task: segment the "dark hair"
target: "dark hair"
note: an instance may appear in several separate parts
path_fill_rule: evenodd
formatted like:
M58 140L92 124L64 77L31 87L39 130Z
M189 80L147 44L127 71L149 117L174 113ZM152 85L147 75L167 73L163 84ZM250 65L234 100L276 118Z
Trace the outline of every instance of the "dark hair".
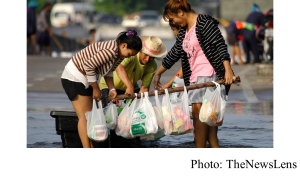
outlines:
M48 2L45 2L42 9L44 9L48 6L52 6L52 3Z
M140 51L142 48L142 42L139 36L137 36L137 32L134 30L127 30L129 31L125 31L118 34L117 39L118 44L125 43L127 44L127 48L130 49L137 50L135 51Z
M177 24L175 24L170 21L169 20L169 25L171 28L175 28L176 30L180 30L180 26Z
M97 31L95 30L97 29L93 28L89 31L89 34L91 34L95 32Z
M195 12L192 8L191 10L191 5L186 1L188 0L168 0L168 1L165 5L164 7L163 18L165 21L169 21L169 16L167 15L172 14L176 14L177 16L178 10L181 10L185 12Z

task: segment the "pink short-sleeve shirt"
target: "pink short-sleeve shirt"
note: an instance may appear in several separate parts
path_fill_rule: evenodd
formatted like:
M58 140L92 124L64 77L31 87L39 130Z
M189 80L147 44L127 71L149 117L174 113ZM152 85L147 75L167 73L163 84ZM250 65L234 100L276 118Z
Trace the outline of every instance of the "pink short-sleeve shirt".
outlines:
M190 68L192 72L190 78L190 82L196 82L198 76L211 76L216 73L206 57L202 49L199 44L196 34L196 22L190 29L190 30L186 32L185 37L182 44L183 48L183 49L187 54L189 60L190 66Z

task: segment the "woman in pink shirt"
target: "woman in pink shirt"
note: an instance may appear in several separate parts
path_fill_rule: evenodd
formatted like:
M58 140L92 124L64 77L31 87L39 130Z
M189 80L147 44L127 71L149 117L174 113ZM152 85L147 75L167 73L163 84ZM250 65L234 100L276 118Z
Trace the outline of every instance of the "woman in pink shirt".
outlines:
M190 82L190 85L213 81L220 79L224 79L226 86L222 86L223 88L224 96L228 94L229 90L234 78L234 74L230 65L230 56L224 39L218 27L219 22L209 15L196 14L194 10L192 10L190 4L185 0L170 0L165 4L163 18L168 21L181 27L178 35L177 35L175 44L163 60L154 77L154 88L158 89L162 87L159 81L162 73L169 69L180 59L182 60L183 76L185 78L189 78ZM206 147L206 141L208 141L210 146L215 148L219 147L219 144L217 134L218 127L211 127L199 120L199 113L202 105L202 101L206 88L200 88L202 89L189 90L188 94L190 103L192 104L192 112L194 128L195 143L197 148L202 148Z

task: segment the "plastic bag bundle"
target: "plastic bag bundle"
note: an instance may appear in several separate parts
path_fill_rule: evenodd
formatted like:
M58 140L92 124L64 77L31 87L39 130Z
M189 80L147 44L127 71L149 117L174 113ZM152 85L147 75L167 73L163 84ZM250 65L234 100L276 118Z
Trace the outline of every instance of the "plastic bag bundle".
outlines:
M221 88L220 84L216 83L217 82L211 81L216 85L215 89L214 87L207 88L205 94L203 98L203 102L199 113L199 120L203 122L210 126L222 126L225 112L225 110L227 100L225 100L224 96L222 96Z
M133 136L130 132L132 117L134 111L138 106L140 104L140 100L136 98L132 100L130 100L128 101L125 106L121 112L118 117L117 124L115 131L118 136L121 136L125 138L133 138L136 136ZM137 94L134 95L137 96Z
M177 100L177 102L171 102L172 114L174 118L173 121L173 129L171 134L174 135L179 134L185 134L194 130L193 126L193 122L191 118L190 119L190 114L188 102L188 96L187 91L185 86L184 85L184 90L180 97Z
M107 128L112 129L110 130L114 130L117 124L118 114L117 108L116 104L115 104L111 102L106 106L105 116L106 120L106 124Z
M161 106L162 96L158 95L158 91L156 89L154 92L155 96L149 97L149 101L150 101L154 110L156 116L158 127L157 133L153 134L151 134L141 135L140 138L142 140L152 141L156 141L165 136L164 132L163 121L163 117L161 109Z
M107 139L108 135L108 130L106 126L105 116L104 115L101 101L99 101L99 105L97 109L97 103L95 99L93 101L93 105L92 110L85 113L85 114L87 121L87 133L89 138L95 141L104 141Z
M156 116L154 110L150 101L149 102L148 92L143 92L145 93L141 93L141 100L140 104L137 109L136 108L132 116L132 119L130 132L133 136L149 134L154 134L157 132L158 128ZM144 94L144 98L143 96Z

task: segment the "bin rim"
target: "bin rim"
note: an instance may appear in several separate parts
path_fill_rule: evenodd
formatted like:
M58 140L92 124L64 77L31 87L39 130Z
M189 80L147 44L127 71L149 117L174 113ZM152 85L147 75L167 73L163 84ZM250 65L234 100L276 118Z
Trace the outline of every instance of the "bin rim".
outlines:
M54 118L58 117L59 116L72 116L73 118L73 116L77 117L77 115L75 111L60 111L54 110L50 112L50 116Z

